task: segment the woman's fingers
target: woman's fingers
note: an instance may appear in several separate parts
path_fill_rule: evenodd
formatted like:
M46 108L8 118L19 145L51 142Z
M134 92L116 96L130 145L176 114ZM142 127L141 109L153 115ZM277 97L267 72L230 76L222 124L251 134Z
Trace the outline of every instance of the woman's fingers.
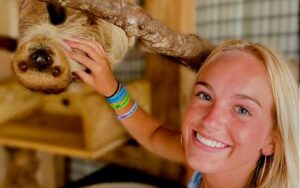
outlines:
M86 83L91 86L95 85L94 84L94 80L93 77L89 74L82 70L78 70L74 72Z
M68 55L74 60L81 64L85 67L91 70L92 71L96 69L97 67L97 65L90 59L84 55L78 52L67 51Z
M86 83L105 96L111 94L115 88L115 78L108 62L107 62L103 48L95 42L92 42L81 39L72 39L65 41L71 48L76 50L75 52L66 51L68 56L90 70L91 74L86 73L84 70L78 70L74 72Z
M81 39L73 38L69 38L67 41L67 43L71 45L71 47L76 48L86 53L92 58L94 59L98 57L95 56L95 53L92 53L90 52L97 51L101 58L106 57L106 54L102 46L98 43L91 41Z
M82 51L82 52L87 54L91 59L96 60L100 58L101 57L97 54L99 53L95 53L93 48L91 48L91 47L79 42L71 41L66 41L66 42L72 49L76 49Z
M72 38L70 39L78 42L82 42L82 43L87 45L93 48L94 48L94 49L99 51L102 57L106 57L106 53L102 45L99 43L93 41L80 39L74 38Z

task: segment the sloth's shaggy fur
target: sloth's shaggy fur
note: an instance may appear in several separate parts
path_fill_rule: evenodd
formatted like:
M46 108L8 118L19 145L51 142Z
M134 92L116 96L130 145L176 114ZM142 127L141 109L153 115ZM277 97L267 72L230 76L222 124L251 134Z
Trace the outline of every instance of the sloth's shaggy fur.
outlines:
M62 24L54 26L50 22L49 15L47 9L47 4L34 0L18 0L19 10L19 29L20 35L17 50L13 59L12 66L18 80L26 87L32 90L48 93L59 93L65 90L72 82L72 72L77 69L82 67L77 63L68 58L64 51L68 49L68 47L63 40L72 37L79 37L96 41L102 45L107 54L108 60L113 64L119 62L124 56L132 40L128 38L123 30L103 20L82 12L67 8L65 8L66 14L66 20ZM50 55L52 62L51 66L43 69L39 69L32 65L32 54L40 50L42 50ZM53 74L53 69L57 72Z

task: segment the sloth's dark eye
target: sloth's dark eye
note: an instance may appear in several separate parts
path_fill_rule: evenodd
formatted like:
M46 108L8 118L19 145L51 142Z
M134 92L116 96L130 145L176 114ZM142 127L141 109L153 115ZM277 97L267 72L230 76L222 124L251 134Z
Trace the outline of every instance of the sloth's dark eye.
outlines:
M64 7L60 6L50 3L48 3L47 6L47 8L49 15L50 22L54 25L58 25L64 23L66 19L66 11Z

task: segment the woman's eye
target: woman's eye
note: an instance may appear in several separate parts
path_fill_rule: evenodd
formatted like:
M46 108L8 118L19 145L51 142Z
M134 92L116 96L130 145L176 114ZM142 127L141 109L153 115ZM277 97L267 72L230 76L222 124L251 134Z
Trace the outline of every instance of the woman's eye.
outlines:
M251 115L249 111L250 110L248 110L245 108L241 106L237 106L239 107L235 107L235 111L242 115L245 115L250 116Z
M211 96L207 94L204 92L198 92L197 95L198 96L202 99L204 100L211 101L212 100Z

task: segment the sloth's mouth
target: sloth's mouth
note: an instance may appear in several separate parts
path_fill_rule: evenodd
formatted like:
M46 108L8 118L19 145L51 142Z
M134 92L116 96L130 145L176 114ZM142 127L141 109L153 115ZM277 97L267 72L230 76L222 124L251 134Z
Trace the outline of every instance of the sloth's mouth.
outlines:
M48 89L38 90L33 90L36 91L46 94L59 94L65 91L65 89L61 89L53 88L52 89Z

